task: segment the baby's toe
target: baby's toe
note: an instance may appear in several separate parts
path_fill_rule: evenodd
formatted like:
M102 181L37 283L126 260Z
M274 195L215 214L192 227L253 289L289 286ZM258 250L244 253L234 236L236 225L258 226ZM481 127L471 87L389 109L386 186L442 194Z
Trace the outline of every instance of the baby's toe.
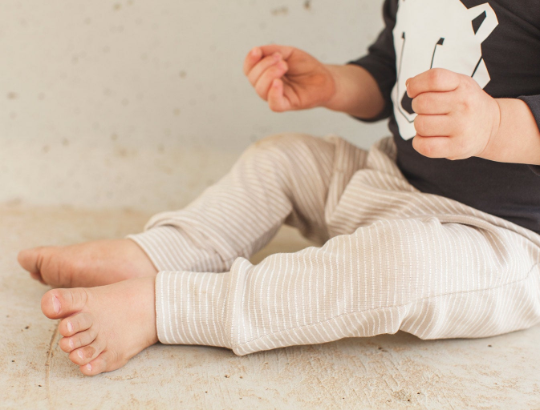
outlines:
M76 364L81 365L79 366L85 365L95 359L103 351L105 346L99 337L90 344L72 351L69 355L70 360Z
M28 249L20 251L17 258L20 265L31 274L31 277L44 283L46 282L43 276L43 271L57 268L57 264L58 260L54 257L58 248L56 247L35 247L37 248Z
M69 353L76 349L89 345L96 339L97 333L93 327L83 332L78 333L70 337L65 337L60 340L59 345L64 352Z
M85 375L89 376L93 376L101 373L107 371L107 361L108 357L106 352L101 354L96 358L89 363L80 367L81 372Z
M41 305L43 313L50 319L54 319L63 318L78 312L84 308L88 299L88 294L85 288L76 288L72 289L54 289L46 292L42 298Z
M26 249L19 252L17 258L18 261L21 266L22 267L29 272L37 272L38 270L37 264L39 252L40 252L42 248L34 248L30 249Z
M91 376L96 375L100 373L114 371L125 365L128 361L123 360L122 361L118 355L111 351L103 351L97 358L85 365L80 367L81 372L86 375Z
M59 332L62 336L67 337L71 336L88 329L92 326L93 322L93 317L90 313L82 312L68 317L62 320L59 325Z
M41 275L40 268L43 259L43 248L34 248L20 251L17 257L19 263L25 270L29 272L32 279L39 281L44 284L45 283Z

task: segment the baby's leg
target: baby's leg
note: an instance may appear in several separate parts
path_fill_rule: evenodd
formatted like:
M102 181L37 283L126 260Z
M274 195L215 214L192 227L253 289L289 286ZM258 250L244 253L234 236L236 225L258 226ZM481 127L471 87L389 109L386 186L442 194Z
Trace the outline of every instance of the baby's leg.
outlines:
M149 223L147 232L122 240L93 242L66 247L44 247L21 251L18 262L36 279L55 287L99 286L135 277L154 276L158 270L201 270L215 272L226 271L238 256L248 257L261 248L272 238L284 221L300 228L305 235L322 243L328 238L324 217L324 213L328 187L334 171L334 142L301 134L288 133L268 137L254 144L246 150L230 172L185 209L156 215ZM355 152L364 152L356 147ZM349 174L355 171L350 167Z
M154 278L133 279L107 286L88 289L59 289L49 291L42 300L43 311L49 318L66 318L60 323L61 345L84 374L91 375L119 368L140 351L157 341L156 327L160 342L170 344L197 344L227 347L240 355L292 345L323 343L347 337L363 337L402 330L427 339L457 337L485 337L529 327L540 321L540 282L538 265L540 245L521 235L470 216L450 215L439 217L419 217L383 220L358 229L353 234L336 236L320 248L311 247L296 253L271 255L255 267L242 257L233 264L230 271L222 274L202 272L160 272L155 283L156 306L154 306Z
M329 203L335 206L347 181L362 164L366 152L339 139L322 139L299 134L284 134L264 139L246 151L228 175L214 186L208 189L192 204L184 210L157 215L150 223L151 229L133 238L151 251L152 259L159 268L214 272L227 270L238 256L249 256L267 242L284 221L299 228L306 236L323 243L329 236L324 215ZM147 336L145 323L136 324L143 332L130 328L137 317L144 318L146 314L137 310L144 308L153 313L155 308L148 309L146 296L150 281L129 280L112 286L90 289L61 289L48 292L43 299L43 311L50 319L64 318L59 328L63 336L60 345L85 374L94 374L119 368L131 357L155 340ZM143 303L131 312L132 300L140 292ZM201 294L190 295L193 301L204 299L204 293L217 291L205 288ZM111 327L121 329L128 339L119 336L111 331ZM155 316L149 323L155 333Z
M324 227L310 230L318 237L333 236L321 248L311 247L296 253L272 255L256 266L240 256L223 274L212 273L196 266L216 266L223 271L227 258L213 259L206 256L225 255L222 241L199 241L201 258L193 258L194 252L185 261L194 260L191 270L173 269L184 258L160 253L169 240L196 240L197 234L213 227L218 238L228 238L233 244L245 238L258 238L264 230L251 230L260 223L247 212L243 231L231 221L221 219L227 216L228 201L213 202L202 199L226 197L227 192L211 190L183 212L160 217L170 223L149 230L145 235L156 265L171 266L169 271L161 268L156 280L156 324L160 342L175 344L199 344L229 347L238 355L290 345L320 343L352 336L366 336L403 330L424 338L483 337L528 327L540 321L538 262L540 258L540 237L520 227L443 197L420 193L407 183L393 161L388 141L371 150L362 170L350 177L348 163L358 163L355 151L339 140L335 146L330 185L324 195ZM101 288L110 298L94 296L94 289L86 291L94 303L83 312L100 316L103 310L110 312L100 325L107 329L106 321L129 320L131 305L114 303L116 293L144 294L152 285L128 280L129 292L114 285ZM125 342L127 354L105 365L99 360L86 374L115 369L155 339L133 336L134 345L104 333L100 340L111 340L112 351L120 353ZM293 185L290 171L278 178L269 170L270 181L279 180L294 188L288 220L303 222L316 213L294 211L314 203L311 189ZM71 307L78 294L62 289L68 316L79 311ZM44 312L50 317L65 317L51 314L46 305L54 306L54 290L44 295ZM258 180L248 168L234 176L240 180ZM276 205L270 197L260 203L262 216L267 217L273 208L265 209L266 203ZM83 346L92 344L90 336L78 342ZM252 166L266 165L262 155ZM277 189L273 196L278 197L284 192ZM300 161L296 167L302 169L306 162ZM68 351L69 342L60 342ZM233 191L230 198L236 198L239 193ZM220 220L224 225L206 222ZM308 178L304 183L319 183ZM314 221L304 226L318 226ZM247 183L253 189L259 185ZM242 217L246 208L240 208Z
M347 155L355 157L354 161L348 161L347 169L340 167L336 176L334 160L335 142L302 134L286 133L265 138L249 147L228 174L183 210L158 214L149 222L146 232L123 240L93 242L66 247L44 247L21 251L18 262L36 279L55 287L100 286L135 277L154 276L158 270L199 270L217 272L226 271L238 256L249 257L269 241L284 222L297 227L308 237L322 244L328 237L324 213L331 180L350 177L362 162L364 151L351 146Z
M296 227L306 237L320 244L324 243L331 236L326 219L327 213L337 202L345 186L355 171L362 167L366 155L365 151L338 138L318 138L304 134L286 133L265 138L249 147L227 175L216 184L205 191L198 199L182 210L158 214L150 220L144 233L131 236L147 253L159 271L170 270L216 272L227 271L238 257L248 258L268 243L283 223Z
M493 225L480 216L443 214L402 219L384 219L359 228L351 234L340 235L330 239L322 248L311 247L295 253L271 255L255 266L241 258L234 263L230 271L219 275L200 272L159 272L156 281L156 305L158 338L164 344L197 344L227 347L239 355L293 345L323 343L347 337L365 337L402 330L424 339L486 337L530 327L540 322L540 237L521 228L516 231ZM427 208L451 205L436 197L419 194ZM415 205L419 204L413 193L407 200Z

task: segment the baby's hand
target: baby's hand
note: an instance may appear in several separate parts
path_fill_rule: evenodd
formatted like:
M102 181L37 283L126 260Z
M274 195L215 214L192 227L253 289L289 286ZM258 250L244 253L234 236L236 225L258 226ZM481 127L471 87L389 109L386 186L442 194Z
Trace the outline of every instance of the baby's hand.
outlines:
M469 76L463 75L444 69L437 68L425 72L407 80L407 90L409 97L413 99L412 108L418 114L414 121L414 125L417 133L413 141L413 147L421 154L431 158L464 159L474 156L480 156L492 138L497 134L500 120L500 109L497 101L481 89L479 85Z
M260 97L267 102L272 111L280 112L305 109L322 106L332 98L336 90L334 78L326 66L310 55L302 51L292 47L276 45L268 45L253 48L247 56L244 63L244 72Z

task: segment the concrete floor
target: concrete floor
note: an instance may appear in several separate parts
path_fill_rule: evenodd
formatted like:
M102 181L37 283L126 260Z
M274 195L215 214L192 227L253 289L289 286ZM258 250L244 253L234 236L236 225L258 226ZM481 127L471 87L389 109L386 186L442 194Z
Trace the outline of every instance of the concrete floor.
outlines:
M424 341L403 333L363 339L347 339L322 345L293 347L238 357L226 349L194 346L154 346L141 353L122 369L91 378L83 377L58 346L57 323L47 319L40 313L40 298L47 288L30 279L16 263L16 254L19 249L44 244L67 244L101 238L120 237L140 230L148 215L122 210L98 211L57 207L45 208L27 208L13 204L0 208L0 407L12 409L153 409L181 408L228 409L242 408L255 409L361 409L365 408L384 409L414 408L429 409L540 409L540 327L489 339ZM300 249L306 244L294 231L285 228L257 259L268 253Z

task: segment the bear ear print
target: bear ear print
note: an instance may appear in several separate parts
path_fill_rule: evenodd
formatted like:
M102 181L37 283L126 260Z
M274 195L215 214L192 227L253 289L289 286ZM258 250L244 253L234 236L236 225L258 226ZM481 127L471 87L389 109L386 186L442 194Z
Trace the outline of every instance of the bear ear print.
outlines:
M493 31L499 24L496 14L488 2L468 9L467 12L470 17L472 28L478 42L482 42L488 38Z
M476 34L480 28L480 27L485 20L487 16L486 11L483 11L483 12L472 20L472 25L474 33Z

